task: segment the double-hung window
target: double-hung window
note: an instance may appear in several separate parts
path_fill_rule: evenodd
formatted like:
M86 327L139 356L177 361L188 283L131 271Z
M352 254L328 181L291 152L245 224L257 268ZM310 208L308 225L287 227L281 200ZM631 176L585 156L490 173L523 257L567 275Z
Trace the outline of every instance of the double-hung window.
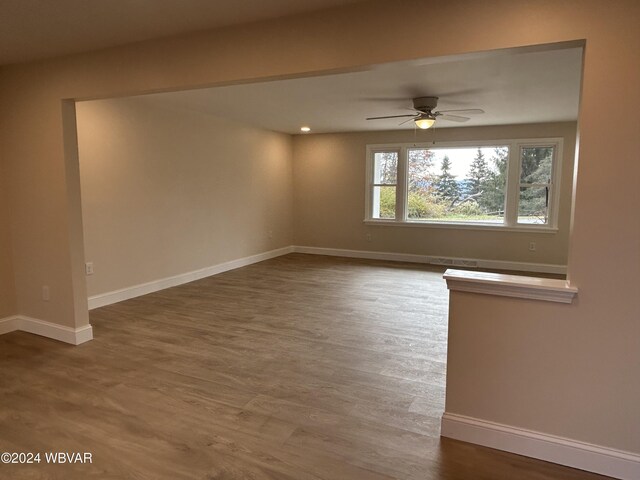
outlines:
M520 179L517 224L540 224L549 225L550 204L554 177L553 172L555 149L554 145L521 145L520 150Z
M434 145L409 144L367 145L367 178L366 221L383 224L435 225L553 229L557 226L558 192L562 139L537 139L533 140L504 140L484 142L460 142Z
M374 151L372 156L373 168L373 176L371 186L371 193L373 197L372 206L371 217L375 219L397 219L397 211L398 161L400 154L400 149L395 150L380 150Z

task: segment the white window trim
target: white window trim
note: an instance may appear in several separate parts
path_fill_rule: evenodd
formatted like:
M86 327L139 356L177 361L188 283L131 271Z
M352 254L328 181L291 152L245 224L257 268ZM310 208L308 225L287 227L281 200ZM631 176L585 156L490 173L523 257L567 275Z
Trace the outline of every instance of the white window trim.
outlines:
M515 180L514 186L516 198L513 225L519 226L526 225L533 228L535 225L517 224L517 216L519 204L519 191L522 184L521 179L521 166L520 155L523 148L532 147L554 146L554 157L552 161L552 182L549 191L548 224L539 226L542 227L553 228L557 229L558 217L558 212L560 205L560 193L561 171L563 142L563 138L549 138L547 139L541 139L520 141L516 142L518 158L517 178ZM534 187L534 184L529 185Z
M402 155L401 149L399 148L384 146L380 148L370 148L367 145L367 162L366 166L367 176L367 192L365 204L366 214L370 219L374 219L373 215L373 204L374 186L395 186L397 191L401 184L406 182L403 174L401 177L400 159ZM379 184L374 182L374 164L373 155L376 153L397 153L398 157L398 169L396 177L396 184ZM396 219L403 217L404 213L399 204L403 202L396 202ZM383 221L391 221L395 222L397 220L383 219L376 219L374 220Z
M364 222L368 225L420 227L425 228L441 228L552 233L558 232L558 214L560 203L560 193L563 147L563 138L559 137L546 138L506 139L471 141L441 142L437 144L429 143L410 143L370 144L366 146L366 172L365 217ZM505 196L505 216L504 223L496 224L481 222L458 222L410 220L406 218L407 200L407 150L417 148L432 148L491 147L494 146L509 146L507 166L507 180ZM521 147L554 146L552 181L549 193L549 205L548 224L541 225L517 223L519 201L521 162L520 157ZM373 153L378 152L399 152L398 157L396 219L380 219L372 217L373 187Z

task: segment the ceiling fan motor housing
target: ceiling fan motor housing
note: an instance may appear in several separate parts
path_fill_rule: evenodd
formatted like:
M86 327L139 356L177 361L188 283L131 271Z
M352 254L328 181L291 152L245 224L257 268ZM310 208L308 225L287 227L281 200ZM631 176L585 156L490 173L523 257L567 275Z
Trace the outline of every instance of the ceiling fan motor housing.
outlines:
M422 111L430 111L436 108L438 101L438 97L434 97L428 96L430 97L418 97L413 99L413 106L415 110Z

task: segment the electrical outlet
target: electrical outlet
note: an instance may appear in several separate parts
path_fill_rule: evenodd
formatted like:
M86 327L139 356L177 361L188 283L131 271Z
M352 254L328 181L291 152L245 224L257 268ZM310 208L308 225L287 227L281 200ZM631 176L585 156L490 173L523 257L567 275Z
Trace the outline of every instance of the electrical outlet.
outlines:
M85 273L87 276L92 275L93 275L94 271L94 267L92 262L88 262L86 263L85 264Z
M268 238L271 239L273 238L273 232L272 230L268 230Z
M536 243L534 242L530 242L529 245L529 251L536 251Z
M370 242L372 241L372 237L371 233L368 233L365 235L366 241Z
M50 299L50 291L49 286L43 286L42 289L42 300L45 301L49 301Z

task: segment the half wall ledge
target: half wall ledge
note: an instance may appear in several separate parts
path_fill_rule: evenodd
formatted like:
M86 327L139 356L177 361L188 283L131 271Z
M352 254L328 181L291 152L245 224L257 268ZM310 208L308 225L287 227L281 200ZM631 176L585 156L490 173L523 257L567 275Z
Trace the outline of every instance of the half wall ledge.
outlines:
M452 269L447 269L443 275L449 290L519 298L564 303L571 303L578 292L577 288L572 286L565 280L553 279L485 272L471 271Z

